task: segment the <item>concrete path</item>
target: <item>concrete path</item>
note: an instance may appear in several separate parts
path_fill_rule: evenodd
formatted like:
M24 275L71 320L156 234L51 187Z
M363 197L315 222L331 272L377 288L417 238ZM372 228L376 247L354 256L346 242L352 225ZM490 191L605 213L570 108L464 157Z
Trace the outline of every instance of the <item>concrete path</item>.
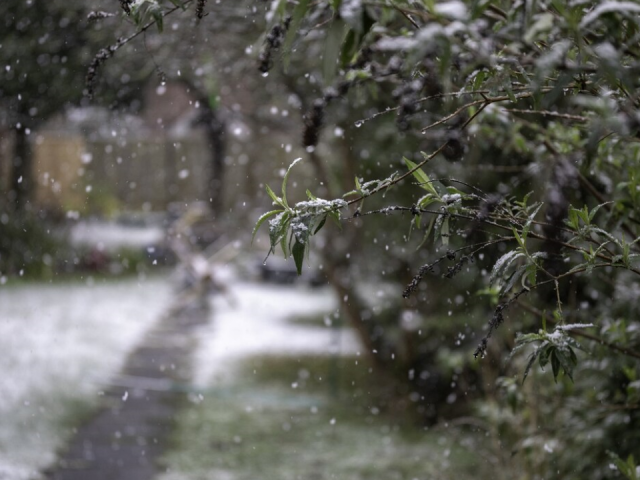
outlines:
M187 398L187 394L175 387L189 380L191 372L191 358L195 345L195 331L208 322L209 312L207 308L197 307L164 317L147 335L141 345L130 354L120 376L114 378L104 393L103 405L91 420L81 427L56 465L44 477L50 480L150 480L160 471L156 461L167 447L168 438L176 413Z

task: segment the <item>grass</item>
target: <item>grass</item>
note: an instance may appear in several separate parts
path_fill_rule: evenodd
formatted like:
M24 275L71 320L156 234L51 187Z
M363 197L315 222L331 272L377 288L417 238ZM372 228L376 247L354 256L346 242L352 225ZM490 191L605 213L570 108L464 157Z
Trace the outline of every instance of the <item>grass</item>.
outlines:
M178 418L178 427L173 439L173 449L163 459L168 471L160 479L165 480L231 479L236 480L352 479L357 480L468 479L489 476L489 467L473 449L482 439L470 434L461 438L444 429L427 429L418 427L396 411L378 407L386 389L370 371L370 367L359 358L262 356L249 359L240 368L234 380L210 391L198 405L184 410Z
M300 326L323 327L331 327L338 328L348 326L346 321L332 312L325 312L323 313L316 313L300 314L289 317L286 321L292 324Z
M157 277L146 281L131 279L121 282L72 282L61 284L38 282L4 285L0 289L0 369L3 373L0 389L0 417L2 421L0 432L0 479L36 479L38 470L48 467L55 459L55 452L63 447L77 425L97 406L100 392L111 375L119 370L128 352L167 308L172 287L166 278Z

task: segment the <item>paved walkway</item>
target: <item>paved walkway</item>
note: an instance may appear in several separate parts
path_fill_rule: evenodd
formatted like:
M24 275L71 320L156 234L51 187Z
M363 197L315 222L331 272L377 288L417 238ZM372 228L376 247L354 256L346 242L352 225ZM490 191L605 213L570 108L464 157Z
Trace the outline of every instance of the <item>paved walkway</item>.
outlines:
M174 387L188 381L191 373L191 358L195 343L195 331L209 320L209 311L204 308L192 308L173 315L167 315L147 335L140 346L130 354L120 376L113 379L104 394L103 405L91 420L81 427L56 465L44 477L50 480L151 480L158 472L157 458L165 451L175 415L187 398L185 394Z

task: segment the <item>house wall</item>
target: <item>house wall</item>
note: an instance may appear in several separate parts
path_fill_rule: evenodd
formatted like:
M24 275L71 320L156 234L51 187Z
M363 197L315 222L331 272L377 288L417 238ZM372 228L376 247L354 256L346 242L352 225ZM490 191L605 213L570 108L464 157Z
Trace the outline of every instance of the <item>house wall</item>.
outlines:
M74 210L86 213L109 213L113 209L163 211L171 202L178 202L207 201L207 183L209 176L209 149L201 132L194 132L187 137L177 140L158 134L129 138L125 141L87 140L81 135L62 135L52 132L41 132L34 148L34 170L37 180L37 188L33 199L40 208L59 211Z

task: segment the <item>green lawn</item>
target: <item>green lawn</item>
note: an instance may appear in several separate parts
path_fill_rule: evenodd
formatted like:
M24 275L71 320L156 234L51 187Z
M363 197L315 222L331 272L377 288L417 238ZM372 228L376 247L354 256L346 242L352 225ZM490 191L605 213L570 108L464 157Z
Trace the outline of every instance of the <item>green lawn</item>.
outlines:
M178 420L178 427L174 437L174 449L163 458L168 471L161 480L231 479L244 480L345 479L388 480L489 478L489 466L477 452L485 437L442 427L428 429L422 428L390 406L378 407L384 392L369 372L369 367L358 358L312 357L255 357L243 364L232 381L206 393L200 403L184 410Z

